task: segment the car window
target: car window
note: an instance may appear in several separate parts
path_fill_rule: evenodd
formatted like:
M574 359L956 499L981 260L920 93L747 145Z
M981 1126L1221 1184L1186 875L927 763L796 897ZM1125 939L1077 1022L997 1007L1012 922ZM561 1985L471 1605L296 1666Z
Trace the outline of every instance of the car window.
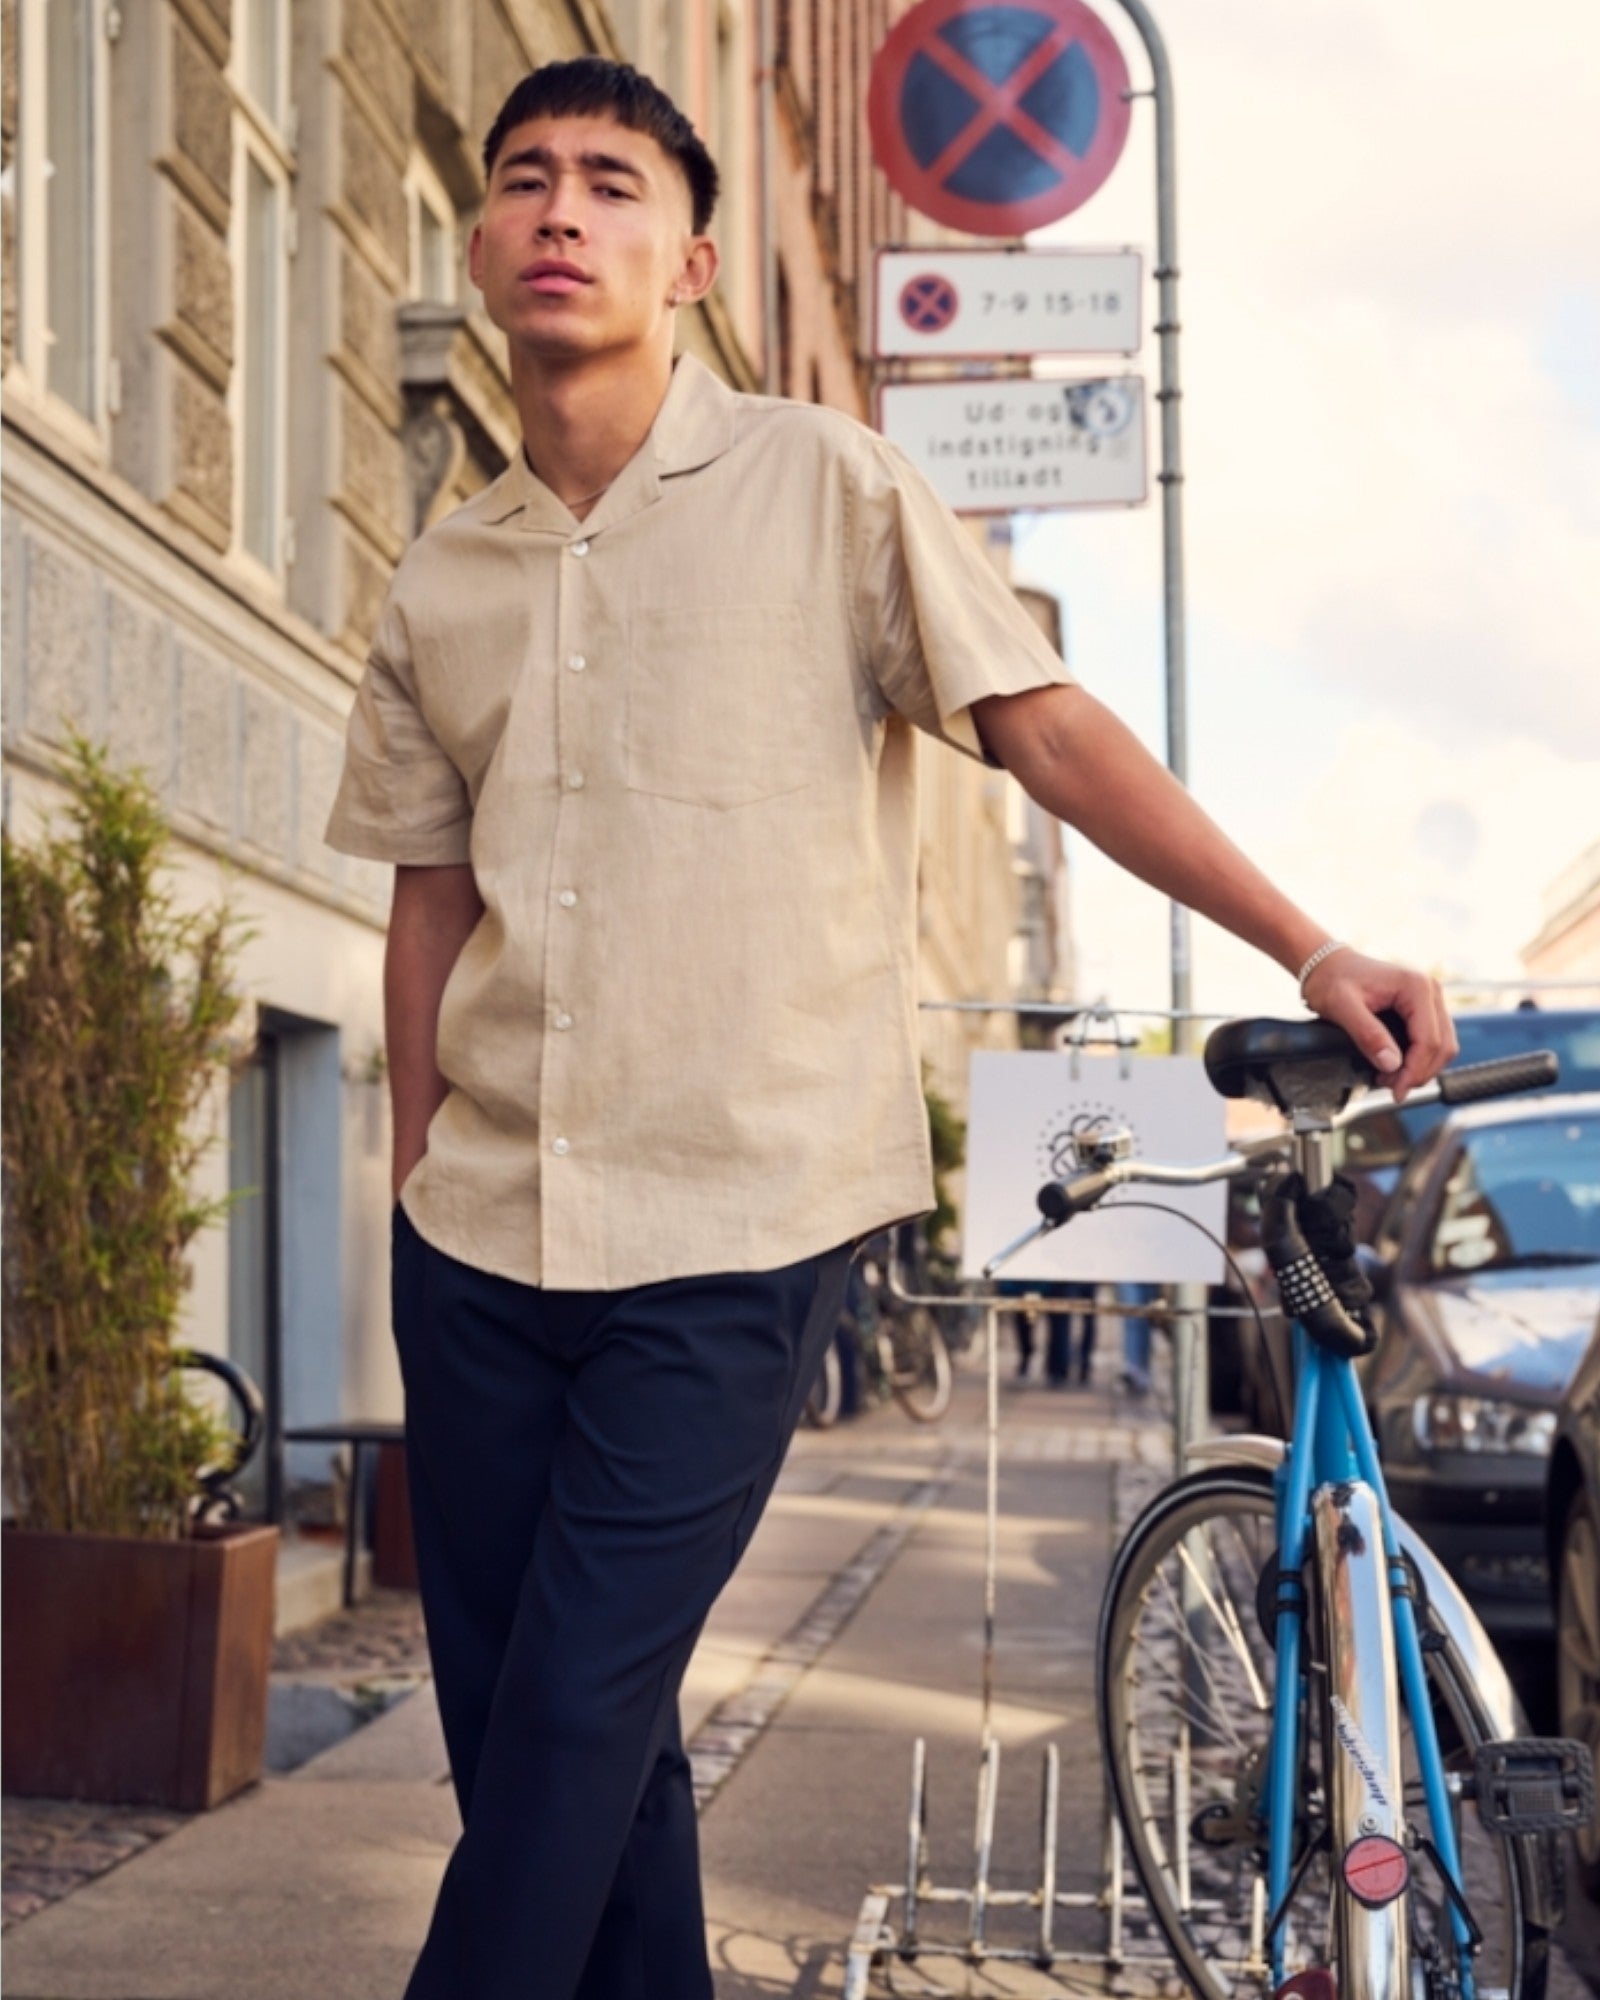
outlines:
M1459 1275L1478 1270L1554 1266L1600 1260L1600 1117L1572 1116L1482 1128L1468 1133L1447 1174L1429 1235L1428 1264L1432 1275Z
M1463 1013L1453 1017L1460 1048L1458 1066L1549 1048L1557 1054L1561 1068L1556 1088L1567 1094L1600 1089L1600 1011L1572 1009L1549 1011L1531 1009L1479 1014ZM1401 1109L1396 1119L1401 1133L1387 1132L1391 1150L1384 1152L1375 1129L1368 1144L1367 1165L1379 1165L1387 1158L1402 1158L1404 1149L1442 1121L1449 1107L1436 1104Z

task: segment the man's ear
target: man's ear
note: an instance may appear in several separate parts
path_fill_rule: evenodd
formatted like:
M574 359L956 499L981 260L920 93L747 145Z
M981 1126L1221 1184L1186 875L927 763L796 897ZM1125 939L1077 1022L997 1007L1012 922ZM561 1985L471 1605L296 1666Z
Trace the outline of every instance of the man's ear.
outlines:
M692 239L682 269L673 289L677 303L686 305L696 303L708 293L715 281L719 267L719 255L711 237L701 236Z
M469 239L468 252L469 275L474 286L482 290L481 269L481 244L482 232L481 223L474 226Z

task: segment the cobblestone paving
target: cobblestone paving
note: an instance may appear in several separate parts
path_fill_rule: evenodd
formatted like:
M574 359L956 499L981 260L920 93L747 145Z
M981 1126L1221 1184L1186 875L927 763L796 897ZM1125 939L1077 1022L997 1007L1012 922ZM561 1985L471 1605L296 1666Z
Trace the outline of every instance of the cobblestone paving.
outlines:
M185 1823L192 1815L143 1807L86 1802L6 1798L0 1811L0 1861L3 1865L3 1922L6 1927L66 1895Z
M274 1645L272 1672L344 1680L353 1677L429 1672L429 1659L419 1597L413 1592L380 1588L351 1609L334 1614L315 1625L279 1638Z

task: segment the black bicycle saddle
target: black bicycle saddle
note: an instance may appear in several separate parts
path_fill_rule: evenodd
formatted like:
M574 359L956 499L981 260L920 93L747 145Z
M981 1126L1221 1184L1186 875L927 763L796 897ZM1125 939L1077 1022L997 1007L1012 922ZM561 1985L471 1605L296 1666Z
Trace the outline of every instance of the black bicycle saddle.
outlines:
M1203 1055L1208 1077L1220 1095L1267 1103L1287 1115L1299 1109L1331 1113L1343 1108L1354 1091L1377 1082L1379 1074L1343 1028L1321 1019L1287 1021L1258 1017L1227 1022L1209 1035ZM1403 1052L1407 1044L1405 1025L1398 1016L1387 1012L1380 1017Z

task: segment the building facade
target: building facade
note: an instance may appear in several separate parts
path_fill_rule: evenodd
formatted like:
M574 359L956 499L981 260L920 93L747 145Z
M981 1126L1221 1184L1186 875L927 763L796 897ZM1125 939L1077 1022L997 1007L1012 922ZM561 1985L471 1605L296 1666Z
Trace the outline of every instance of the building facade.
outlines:
M1538 934L1521 950L1522 961L1531 981L1561 982L1545 996L1549 1005L1600 1005L1600 841L1586 849L1550 883L1542 899L1542 921Z
M184 895L226 895L252 930L241 965L255 1031L252 1056L219 1099L210 1191L239 1194L230 1222L198 1245L187 1333L198 1346L229 1349L269 1385L286 1424L399 1412L399 1384L387 1331L388 1137L380 978L390 871L331 852L320 838L341 763L344 722L390 576L408 540L496 476L519 441L501 344L465 278L465 242L481 194L480 139L514 79L545 60L592 50L628 57L661 79L704 133L724 168L723 279L706 305L683 317L682 341L739 388L774 388L870 416L864 325L873 244L910 238L914 223L869 163L862 106L870 54L888 26L886 0L462 0L3 0L4 743L7 825L24 835L58 794L52 760L74 728L149 775L171 815ZM1021 819L1008 779L946 756L927 759L924 911L930 992L1006 994L1019 974L1018 938L1029 924L1025 981L1056 983L1060 967L1015 865ZM315 1481L327 1453L290 1457L289 1475Z

